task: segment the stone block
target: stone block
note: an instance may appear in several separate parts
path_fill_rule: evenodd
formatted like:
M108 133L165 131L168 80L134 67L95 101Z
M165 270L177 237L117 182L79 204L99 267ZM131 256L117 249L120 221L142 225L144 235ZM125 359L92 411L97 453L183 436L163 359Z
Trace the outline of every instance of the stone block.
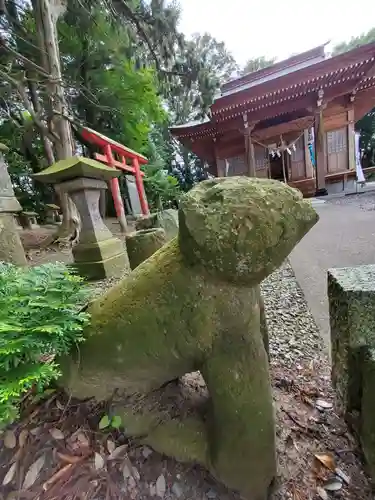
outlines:
M5 146L0 144L0 257L0 261L8 262L17 265L26 265L27 262L17 226L14 213L22 211L22 209L18 201L15 197L10 177L8 172L6 163L1 152L7 150Z
M8 262L17 265L27 265L27 262L17 226L13 214L4 213L0 213L0 261Z
M85 243L79 243L74 247L72 251L75 262L87 262L87 263L105 260L120 254L125 253L125 247L123 241L115 237L111 237L107 239L95 242Z
M362 372L363 381L362 388L361 422L360 435L361 446L365 457L369 475L372 479L373 483L375 483L375 349L369 349L366 354Z
M10 177L7 168L7 166L0 152L0 213L7 213L20 212L22 209L20 204L16 198L14 192Z
M178 211L173 209L168 209L157 213L157 227L164 229L168 241L178 235L179 226L178 217Z
M337 392L339 401L345 413L361 410L361 377L364 358L368 346L375 347L375 265L366 265L350 268L332 269L328 271L328 292L330 316L332 363L332 380Z
M135 226L137 231L142 230L154 228L161 228L165 230L167 241L172 239L178 235L179 226L178 215L178 211L173 209L168 209L161 211L152 213L146 216L140 216L136 221Z
M103 260L93 261L85 261L75 262L73 266L81 276L85 277L89 280L97 280L112 277L120 277L124 275L129 268L129 263L126 252L122 252L122 253L115 255Z
M138 231L128 235L126 239L127 250L131 269L135 269L141 263L149 258L167 242L165 230L158 228L154 228Z

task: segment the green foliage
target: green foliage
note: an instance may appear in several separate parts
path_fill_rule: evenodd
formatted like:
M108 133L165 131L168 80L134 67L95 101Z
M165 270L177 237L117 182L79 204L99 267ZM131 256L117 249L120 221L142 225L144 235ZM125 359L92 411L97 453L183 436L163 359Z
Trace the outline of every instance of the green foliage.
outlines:
M100 430L109 429L107 428L114 429L118 429L120 428L122 424L122 420L120 416L116 416L110 417L109 415L105 414L100 421L98 426Z
M82 331L89 320L88 314L78 311L86 296L86 291L82 284L82 278L71 273L64 264L58 263L29 268L22 268L0 262L0 427L14 421L18 413L18 404L22 396L32 388L39 392L60 375L59 368L54 360L55 356L68 353L73 345L83 340Z
M333 49L333 55L337 55L348 51L358 47L365 44L370 43L375 41L375 27L367 32L355 37L352 37L349 41L340 43L336 45Z
M152 210L161 210L173 207L175 207L181 193L177 178L169 174L160 163L144 165L143 170L145 172L144 183L146 192L150 206Z
M180 186L187 189L204 176L201 163L195 155L185 151L168 135L168 126L205 117L221 84L237 71L237 65L223 43L208 34L196 35L187 40L178 29L180 10L178 3L164 0L113 0L94 2L87 0L67 0L67 10L57 23L58 37L63 77L63 87L69 115L77 126L75 136L78 151L90 156L96 151L79 136L80 125L86 125L150 157L148 190L152 204L172 204L176 197L176 184L169 174L176 175ZM32 181L30 175L44 168L51 160L42 137L40 126L36 126L25 112L25 94L20 93L11 82L6 80L0 82L0 136L10 149L7 159L14 187L24 209L40 211L42 204L56 202L50 189ZM0 13L0 24L8 45L39 66L44 65L38 46L34 8L35 2L7 2L7 10ZM0 69L22 85L30 106L44 126L48 126L51 116L47 79L22 59L9 55L1 61ZM153 155L153 133L158 127L161 131L158 140L163 151L157 164ZM152 185L157 192L152 194Z
M119 24L100 3L96 4L74 0L69 0L66 16L57 24L60 36L60 50L64 64L64 74L73 91L68 98L73 113L79 122L92 128L131 148L141 152L147 150L148 136L153 124L162 122L166 117L158 91L157 76L152 66L140 67L136 60L138 48L132 45L130 26Z
M267 59L266 57L262 56L260 57L259 57L248 60L242 72L243 75L257 71L261 69L267 68L275 63L275 58L273 58Z

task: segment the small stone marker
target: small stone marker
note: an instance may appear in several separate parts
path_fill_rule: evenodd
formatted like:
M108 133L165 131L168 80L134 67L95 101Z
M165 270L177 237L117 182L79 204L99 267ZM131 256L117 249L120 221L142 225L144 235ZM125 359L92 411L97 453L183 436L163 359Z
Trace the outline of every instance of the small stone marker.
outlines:
M9 262L18 265L26 265L27 263L14 215L15 213L20 212L22 209L14 194L12 183L8 172L6 163L2 155L2 151L7 151L6 147L0 144L0 261Z

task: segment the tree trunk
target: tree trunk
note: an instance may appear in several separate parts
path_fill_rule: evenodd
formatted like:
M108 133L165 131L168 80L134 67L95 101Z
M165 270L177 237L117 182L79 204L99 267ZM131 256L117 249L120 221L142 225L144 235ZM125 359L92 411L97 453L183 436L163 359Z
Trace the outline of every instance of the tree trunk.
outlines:
M63 116L67 113L67 108L62 81L60 58L56 26L57 19L65 9L65 0L51 2L51 0L32 0L41 56L41 63L50 77L46 86L47 96L48 121L51 132L59 138L54 143L56 160L62 160L73 156L73 141L70 122ZM71 237L76 242L80 231L80 217L74 204L67 194L55 188L63 215L62 223L56 235L42 243L42 247L48 245L57 239Z

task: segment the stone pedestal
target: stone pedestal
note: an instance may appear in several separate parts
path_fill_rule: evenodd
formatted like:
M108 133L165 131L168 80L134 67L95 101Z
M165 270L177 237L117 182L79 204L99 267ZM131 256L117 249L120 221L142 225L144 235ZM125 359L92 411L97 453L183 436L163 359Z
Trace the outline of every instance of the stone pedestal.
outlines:
M18 265L26 265L27 263L14 215L16 213L21 211L22 209L18 201L15 197L10 177L8 173L6 164L0 151L0 261L9 262Z
M90 279L102 279L108 277L121 277L129 268L129 264L125 246L121 240L114 237L102 220L99 208L99 200L102 190L107 189L107 182L111 179L118 177L121 173L120 171L102 164L97 161L82 157L73 157L61 161L33 176L42 182L57 184L59 188L70 196L76 206L81 218L82 225L78 243L72 250L76 268L81 275Z
M60 184L59 187L63 190L67 192L75 204L81 217L82 226L78 244L73 249L73 255L76 267L79 273L89 279L99 279L116 276L122 276L129 265L125 247L123 242L112 235L101 217L99 207L99 201L101 190L106 189L107 185L105 181L97 179L87 178L78 178Z
M359 438L366 461L368 471L375 484L375 334L375 265L365 265L352 268L333 269L328 272L328 290L330 313L332 356L332 379L336 389L338 400L346 415L347 421L354 430Z
M343 410L347 413L360 412L361 404L362 369L367 348L375 347L375 265L367 265L353 268L332 269L328 271L328 291L330 315L332 362L332 380L337 392Z

